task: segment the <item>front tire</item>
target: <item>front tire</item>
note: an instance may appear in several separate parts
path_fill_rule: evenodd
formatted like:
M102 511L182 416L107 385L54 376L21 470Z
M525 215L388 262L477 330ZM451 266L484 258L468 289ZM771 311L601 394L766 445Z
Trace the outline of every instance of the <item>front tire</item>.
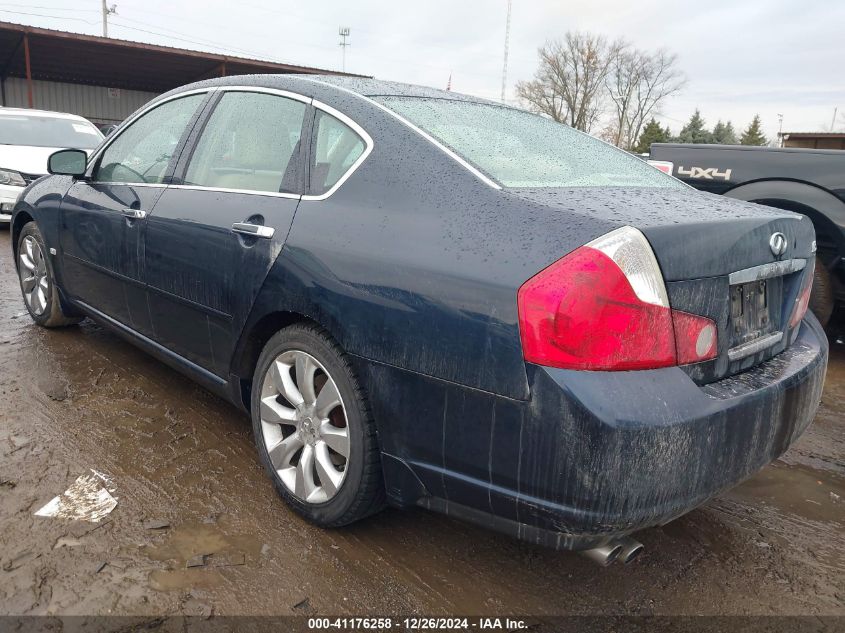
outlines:
M380 510L384 504L384 490L376 432L364 394L345 354L323 329L312 325L296 324L280 331L267 342L258 361L252 384L251 413L255 439L260 458L280 495L296 512L321 527L337 527L354 522Z
M36 222L29 222L22 229L18 240L17 263L20 285L24 302L31 317L38 325L49 328L66 326L78 323L81 317L68 317L62 310L51 261L47 254L47 247Z

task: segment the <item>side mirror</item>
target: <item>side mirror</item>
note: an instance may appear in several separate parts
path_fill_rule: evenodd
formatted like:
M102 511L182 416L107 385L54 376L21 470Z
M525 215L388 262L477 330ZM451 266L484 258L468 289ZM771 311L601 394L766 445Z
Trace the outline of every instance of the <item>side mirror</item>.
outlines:
M86 170L88 156L85 151L73 149L67 149L55 152L49 156L48 163L48 173L56 175L68 175L76 177L80 177L84 175Z

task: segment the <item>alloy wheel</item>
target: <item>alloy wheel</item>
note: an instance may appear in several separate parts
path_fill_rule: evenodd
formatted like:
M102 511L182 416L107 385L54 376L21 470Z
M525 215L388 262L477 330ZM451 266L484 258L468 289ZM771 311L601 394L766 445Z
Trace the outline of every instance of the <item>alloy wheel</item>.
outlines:
M336 384L324 367L312 356L302 351L290 350L282 353L271 362L262 382L259 413L263 438L272 465L283 484L297 499L314 504L326 502L337 494L345 478L350 452L350 443L345 406Z
M26 302L33 314L40 316L45 312L50 289L45 258L39 243L29 234L23 240L19 255L19 273L21 285Z

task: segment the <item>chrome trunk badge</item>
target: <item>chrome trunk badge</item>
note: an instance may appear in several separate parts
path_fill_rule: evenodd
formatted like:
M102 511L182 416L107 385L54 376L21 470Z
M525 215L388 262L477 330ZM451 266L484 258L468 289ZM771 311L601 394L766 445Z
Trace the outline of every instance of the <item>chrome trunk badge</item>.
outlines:
M780 232L774 232L769 241L769 245L772 252L775 256L781 256L786 252L788 244L786 236Z

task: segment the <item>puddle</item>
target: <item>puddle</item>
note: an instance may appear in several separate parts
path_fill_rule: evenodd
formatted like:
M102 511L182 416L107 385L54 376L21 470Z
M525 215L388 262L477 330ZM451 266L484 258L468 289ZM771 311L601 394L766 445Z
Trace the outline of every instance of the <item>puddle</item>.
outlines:
M220 570L228 567L255 566L261 555L263 543L251 535L231 535L224 532L219 525L198 523L179 526L166 532L161 542L143 548L143 553L153 560L168 563L169 568L155 571L150 574L150 584L153 589L164 591L187 588L216 586L225 580Z
M728 493L728 497L742 497L747 500L756 500L811 520L836 523L845 527L845 480L830 473L808 468L798 465L787 465L781 462L776 462Z
M176 569L172 570L156 570L151 573L149 579L150 587L157 591L170 591L197 588L209 588L216 587L224 582L224 578L217 570L209 569Z

